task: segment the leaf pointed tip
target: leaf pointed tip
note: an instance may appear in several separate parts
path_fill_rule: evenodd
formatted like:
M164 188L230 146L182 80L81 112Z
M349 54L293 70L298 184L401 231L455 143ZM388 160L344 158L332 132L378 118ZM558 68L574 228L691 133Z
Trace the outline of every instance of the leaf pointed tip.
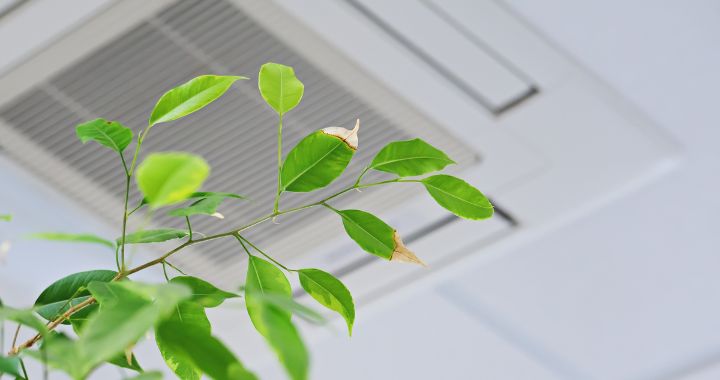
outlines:
M395 242L395 248L393 252L390 260L392 261L403 262L417 264L427 268L427 264L406 247L403 242L396 230L393 235L393 238Z

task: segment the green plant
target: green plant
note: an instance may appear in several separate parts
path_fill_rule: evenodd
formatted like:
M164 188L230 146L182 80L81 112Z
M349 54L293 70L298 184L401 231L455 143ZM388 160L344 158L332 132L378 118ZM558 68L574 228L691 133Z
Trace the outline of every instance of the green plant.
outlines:
M215 214L221 202L244 199L240 194L199 191L211 170L204 159L190 153L170 152L150 154L142 163L138 163L138 154L153 127L176 120L201 109L228 91L235 82L247 78L235 76L200 76L168 92L159 99L145 128L138 134L132 158L127 161L125 151L135 139L132 130L117 122L98 119L77 126L77 136L83 142L94 141L114 151L119 157L125 180L124 207L120 236L113 240L85 234L49 233L34 234L35 238L102 245L115 251L117 268L76 273L59 279L42 292L31 309L0 308L0 320L8 320L38 332L26 342L14 342L8 355L0 358L0 371L21 378L27 377L23 360L32 358L65 372L75 379L83 379L100 365L107 363L143 372L132 352L134 344L149 331L154 331L158 348L170 368L182 379L198 379L203 375L216 379L255 379L254 375L212 333L205 309L219 306L226 300L241 295L221 290L202 279L185 275L169 278L167 266L180 271L167 260L187 247L215 239L228 238L237 240L239 250L247 253L248 265L244 289L244 302L253 325L274 350L291 378L296 380L308 378L309 355L291 318L294 314L314 321L320 318L317 313L293 301L291 287L285 273L297 275L303 289L319 303L343 317L351 335L356 310L350 292L337 278L319 269L292 269L283 265L246 238L244 232L278 216L322 206L337 215L349 236L365 251L390 261L423 262L403 244L396 230L377 217L365 211L336 209L329 202L353 190L399 183L417 183L423 185L438 204L460 217L476 220L492 217L493 207L481 192L458 178L441 174L418 179L414 177L441 170L453 162L447 155L420 139L392 142L383 147L361 173L353 185L315 202L284 210L279 207L284 192L309 192L326 187L342 174L358 148L359 120L352 130L336 127L325 128L307 135L283 159L282 144L283 116L299 104L305 88L291 67L268 62L260 69L258 83L260 94L277 114L277 186L272 210L268 215L226 232L204 236L192 232L191 216ZM187 229L158 229L127 232L128 220L138 209L145 208L151 213L170 206L169 214L185 219ZM126 247L131 244L147 244L183 239L177 247L155 259L135 267L127 267ZM131 281L130 277L137 272L156 265L162 265L167 283L151 284ZM391 180L365 183L362 178L370 169L397 175ZM129 195L133 179L144 197L135 208L129 209ZM75 333L73 337L57 332L56 327L70 324ZM137 378L159 378L159 373L147 372ZM10 221L10 216L2 215L0 219Z

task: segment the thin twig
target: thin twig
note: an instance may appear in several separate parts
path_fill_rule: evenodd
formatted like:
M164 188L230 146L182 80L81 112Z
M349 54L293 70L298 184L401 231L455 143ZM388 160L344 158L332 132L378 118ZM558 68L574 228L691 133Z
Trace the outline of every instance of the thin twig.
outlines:
M121 270L111 281L117 281L122 279L147 268L164 262L169 257L187 247L195 244L224 237L234 236L243 240L259 252L282 268L288 271L293 271L273 259L247 240L239 236L239 233L254 226L280 215L287 214L321 205L327 206L326 202L350 191L354 189L370 187L391 183L404 182L421 182L417 180L405 180L397 177L396 179L361 185L353 185L321 200L310 204L282 211L274 212L266 216L255 220L248 224L227 232L211 235L195 240L188 241L178 246L170 251L159 257L129 270ZM70 308L59 317L46 325L47 330L53 330L71 315L81 309L96 302L95 297L91 297L86 300ZM34 336L15 348L13 343L13 348L9 355L15 355L22 350L31 347L43 337L39 333Z
M16 350L17 338L18 340L19 333L21 329L22 325L18 323L17 327L14 333L13 340L12 338L11 350L14 351Z

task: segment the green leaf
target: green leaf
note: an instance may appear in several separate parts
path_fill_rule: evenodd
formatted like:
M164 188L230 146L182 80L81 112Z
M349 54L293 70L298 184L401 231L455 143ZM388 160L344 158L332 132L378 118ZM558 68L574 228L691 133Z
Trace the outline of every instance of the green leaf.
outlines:
M326 322L325 318L317 312L304 305L297 302L293 299L284 295L270 293L265 294L254 294L255 300L288 312L309 322L315 324L322 324Z
M225 299L239 297L237 294L224 291L201 279L190 276L179 276L174 278L169 282L183 285L187 287L191 290L192 297L192 301L197 303L202 306L209 308L216 307L223 303Z
M21 372L20 367L20 358L16 356L6 357L0 355L0 374L6 374L20 378L24 378Z
M297 331L291 321L291 315L289 311L270 304L266 301L268 295L291 299L292 293L289 282L282 271L274 265L255 256L250 256L248 264L248 270L245 288L245 296L248 313L255 328L266 340L276 353L293 380L306 379L308 370L308 356L307 351Z
M132 130L115 121L109 121L100 118L79 125L75 128L77 136L83 144L89 141L94 141L119 153L123 152L125 148L129 145L133 138L133 134Z
M202 332L207 335L210 335L211 329L210 323L205 313L203 306L197 303L188 301L184 301L178 305L177 310L171 314L171 316L157 327L155 336L157 345L162 356L170 369L177 374L179 378L187 380L199 380L203 372L195 366L194 361L187 357L185 348L181 346L176 345L177 340L171 339L166 339L167 334L158 333L164 329L171 329L179 328L182 330L194 329Z
M304 93L304 84L296 77L292 67L287 66L275 63L265 63L260 70L258 80L258 86L263 99L281 116L298 105Z
M288 373L293 380L304 380L308 378L309 360L309 355L300 335L296 328L283 310L269 305L266 305L258 310L258 319L264 326L265 334L263 334L269 344L275 352Z
M0 214L0 221L4 221L8 222L12 221L12 215L8 214Z
M355 151L343 140L335 136L317 130L303 139L288 153L281 170L281 181L283 191L300 192L309 192L326 186L332 182L341 175L351 160Z
M429 193L435 200L440 205L454 214L462 218L474 220L486 219L492 216L494 212L493 206L490 202L480 191L461 179L448 175L436 175L424 179L421 181Z
M104 245L114 250L116 245L112 241L90 234L76 234L70 233L48 232L43 233L36 233L28 235L28 238L35 239L52 241L56 241L78 243L87 243Z
M225 197L215 196L211 196L206 198L202 198L194 202L189 206L172 210L167 215L174 216L185 217L199 214L210 215L216 214L218 206L224 201Z
M392 256L395 246L395 242L393 237L395 230L379 218L367 212L359 210L343 210L336 212L341 216L344 227L347 233L361 248L370 253L389 260Z
M264 331L260 330L265 327L258 318L257 311L263 307L264 302L256 297L256 295L271 294L276 294L290 298L292 297L292 292L290 284L284 273L277 267L271 263L255 256L250 256L248 262L248 268L245 289L245 296L248 313L254 325L259 332L264 335ZM285 311L284 313L288 319L292 316L290 313Z
M210 170L209 166L204 159L198 156L186 153L168 152L170 153L157 153L149 155L137 169L137 176L136 180L139 188L152 208L156 208L176 203L184 200L198 190L209 174Z
M74 367L65 368L74 378L84 378L91 369L103 362L112 359L134 343L159 321L166 317L177 308L177 304L190 296L189 289L176 284L150 285L126 281L109 283L93 282L88 285L89 291L97 300L100 305L99 310L90 316L80 331L78 340L74 344L61 347L66 357L74 358Z
M190 289L183 285L170 283L162 284L154 284L126 281L120 281L118 282L106 283L94 282L90 284L89 289L91 293L98 301L101 307L106 300L114 305L115 301L119 301L117 293L122 293L142 298L146 301L152 303L162 320L173 312L179 302L189 299L191 295Z
M47 329L44 323L38 318L36 316L32 310L17 309L6 306L0 306L0 321L10 320L19 324L27 326L43 334L47 333Z
M149 372L144 372L135 376L131 378L127 378L124 380L162 380L163 378L163 374L159 371L147 371Z
M156 229L152 230L148 230L131 233L126 235L125 244L136 244L149 243L162 242L175 239L179 239L188 236L188 232L184 230L174 229ZM117 244L121 244L121 237L116 238Z
M324 306L339 313L346 321L349 335L352 335L352 329L355 317L355 311L354 302L351 293L340 280L328 273L318 269L303 269L298 271L299 278L301 285L305 291L317 301Z
M224 94L236 80L248 78L237 76L203 75L195 78L178 87L166 92L158 101L153 110L148 124L152 126L156 124L175 120L190 114L203 108Z
M39 296L35 302L35 311L45 319L51 321L55 319L70 308L86 300L90 294L86 287L93 281L106 282L110 282L118 273L110 270L93 270L76 273L65 277L56 281L46 288ZM87 314L84 309L74 314L73 317L80 318ZM66 320L63 324L69 324Z
M437 149L421 139L417 138L412 140L402 141L398 141L390 143L380 150L375 157L370 165L370 169L372 169L396 174L401 177L421 175L435 171L441 170L448 165L455 163L443 152Z
M156 335L163 343L176 349L175 354L184 363L189 363L203 373L216 380L257 380L256 376L244 368L240 362L226 346L203 329L189 326L176 321L163 323L156 328ZM195 377L188 377L189 380Z

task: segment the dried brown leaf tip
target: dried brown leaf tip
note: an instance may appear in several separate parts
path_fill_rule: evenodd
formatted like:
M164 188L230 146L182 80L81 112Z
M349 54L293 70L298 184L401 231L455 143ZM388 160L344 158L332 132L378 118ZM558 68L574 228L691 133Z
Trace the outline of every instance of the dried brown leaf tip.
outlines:
M340 127L329 127L322 129L322 132L329 135L337 137L347 144L352 150L357 150L359 141L358 137L358 133L360 125L360 120L357 118L355 126L352 130Z
M391 260L392 261L404 262L418 264L426 267L427 265L411 251L405 246L399 234L395 230L393 237L395 244L395 248L392 255Z

